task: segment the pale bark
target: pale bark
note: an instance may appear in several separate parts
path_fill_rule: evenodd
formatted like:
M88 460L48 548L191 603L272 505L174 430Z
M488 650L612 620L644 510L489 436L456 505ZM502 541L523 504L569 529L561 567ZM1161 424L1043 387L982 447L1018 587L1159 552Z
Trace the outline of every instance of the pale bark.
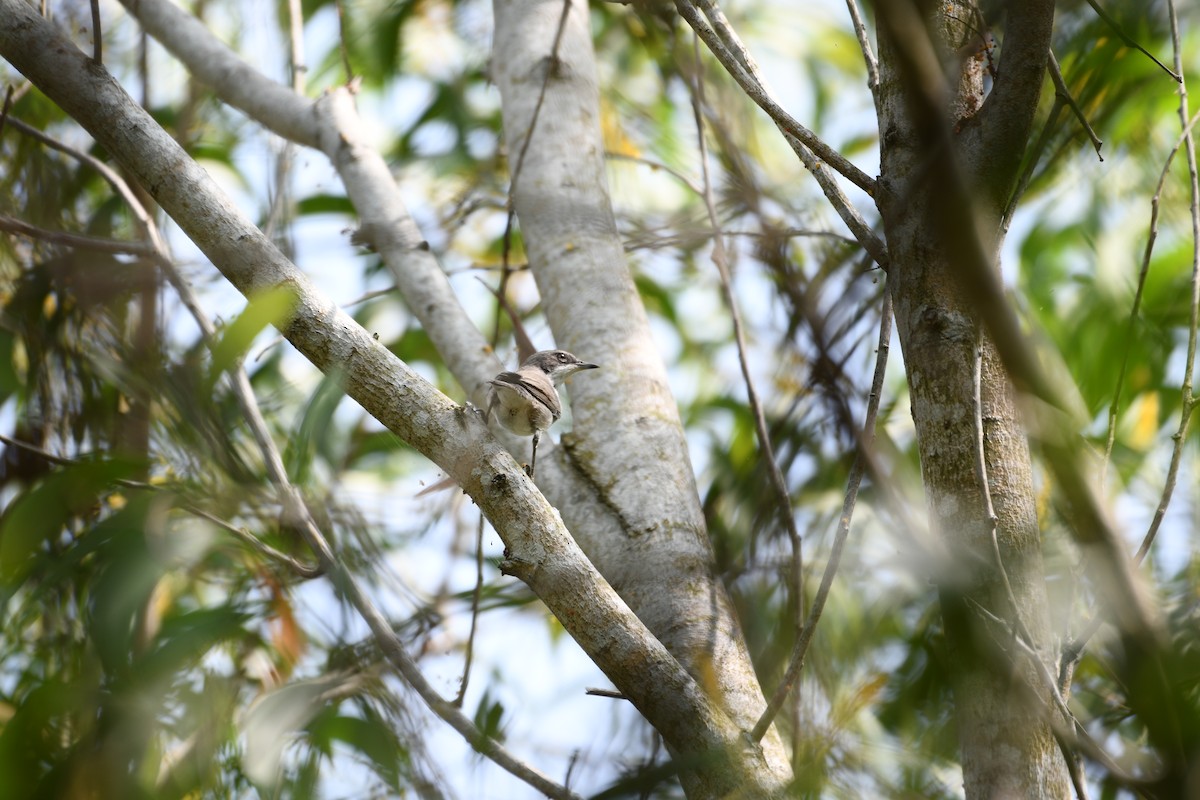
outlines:
M410 215L388 166L380 154L364 142L351 91L345 88L333 89L314 102L251 68L195 18L167 0L121 0L146 31L181 61L193 76L213 89L222 100L281 137L322 151L337 170L356 209L362 237L375 247L392 275L401 294L457 380L477 405L484 405L483 386L502 368L486 341L461 306L447 278Z
M766 705L727 592L713 572L713 558L678 409L617 233L607 185L596 72L586 2L571 0L496 0L493 73L500 88L515 206L547 318L559 344L604 368L594 379L571 385L574 431L564 439L567 461L578 476L579 493L563 497L559 507L587 554L636 613L739 725L749 731ZM773 775L763 775L764 786L784 784L791 773L778 733L771 730L762 742Z
M926 495L934 525L959 559L957 574L938 576L961 748L965 790L968 798L1063 798L1071 791L1066 769L1041 705L1029 700L1029 686L1042 693L1053 691L984 625L973 603L1009 620L1015 631L1017 614L1045 662L1054 664L1029 453L1010 384L969 286L963 285L964 261L982 254L989 266L997 262L999 206L1007 198L1036 106L1049 41L1052 1L1010 3L1007 35L1000 74L985 111L978 64L953 57L961 42L938 40L956 28L951 20L971 18L966 8L942 8L936 20L921 20L915 4L897 3L881 13L879 103L882 159L879 198L891 259L889 280L908 378ZM991 549L991 523L985 511L985 489L995 507L995 534L1017 608L1013 608ZM987 485L977 475L976 416L982 416ZM981 369L982 407L974 404L974 370ZM973 191L966 195L952 179L962 168ZM928 88L932 79L947 87L944 93ZM995 130L983 129L1002 114Z
M687 754L701 796L769 796L761 776L771 774L759 750L746 745L741 728L717 707L596 571L572 539L558 515L487 431L477 412L457 406L422 379L321 294L224 195L208 175L121 88L103 68L93 62L23 0L0 0L0 54L66 111L142 185L237 289L247 295L282 286L295 293L297 304L292 318L279 326L291 343L321 370L339 370L348 394L403 440L448 470L490 519L511 553L505 566L528 583L592 659L641 712L651 720L676 752Z

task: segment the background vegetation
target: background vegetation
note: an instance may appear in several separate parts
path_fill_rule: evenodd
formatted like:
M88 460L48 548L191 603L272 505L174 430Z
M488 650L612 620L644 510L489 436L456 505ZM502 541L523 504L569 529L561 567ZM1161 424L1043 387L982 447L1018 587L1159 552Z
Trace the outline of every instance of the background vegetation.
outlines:
M109 156L14 69L0 61L0 86L9 89L0 129L0 422L6 441L0 479L0 796L534 797L430 714L395 671L337 583L317 571L296 519L280 501L259 437L265 433L348 571L361 581L439 692L461 701L478 728L583 795L679 796L668 752L645 720L621 701L582 694L607 682L523 584L499 572L502 545L459 491L414 497L439 472L343 394L342 375L318 372L269 329L287 314L287 299L267 294L245 304L170 221L160 220L174 266L164 272L135 209L155 207L135 184L124 197L101 168ZM616 224L681 412L718 575L732 596L756 671L768 697L780 679L833 547L872 385L886 276L847 231L773 126L707 54L698 62L691 31L668 5L596 3L589 8L601 89L602 123ZM1166 2L1108 2L1104 20L1086 3L1059 3L1053 47L1071 96L1103 145L1100 155L1047 78L1025 166L1029 185L1002 252L1005 284L1044 365L1070 385L1089 422L1076 443L1098 464L1095 477L1131 553L1155 529L1140 575L1166 623L1168 674L1181 742L1196 745L1200 578L1196 443L1188 369L1196 334L1195 162L1181 152L1180 85L1131 41L1196 81L1200 9L1184 4L1173 44ZM491 8L478 0L277 4L206 0L190 10L250 64L311 96L354 79L366 134L387 158L419 227L470 315L512 367L512 324L485 287L503 286L538 346L552 345L518 232L508 230L511 163L490 63ZM797 796L958 797L963 780L936 592L941 547L929 527L900 348L895 345L882 387L871 463L840 568L798 685L778 721L792 756ZM282 142L222 102L146 36L120 5L100 2L104 64L294 261L397 356L457 400L466 399L375 252L354 237L354 210L323 155ZM878 173L878 133L860 45L842 4L762 2L725 9L789 111L870 175ZM1137 686L1119 681L1122 643L1104 626L1086 643L1069 694L1072 711L1108 758L1084 751L1089 784L1101 797L1145 790L1167 760ZM1065 646L1087 631L1105 587L1088 582L1073 509L1040 461L1035 465L1053 634ZM747 358L804 547L799 582L786 525L781 526L716 267L693 109L698 69L711 185L746 329ZM94 42L87 4L50 3L51 17L86 51ZM242 365L264 421L256 431L236 386ZM179 287L187 281L216 327L203 333ZM870 199L848 186L849 197L878 225Z

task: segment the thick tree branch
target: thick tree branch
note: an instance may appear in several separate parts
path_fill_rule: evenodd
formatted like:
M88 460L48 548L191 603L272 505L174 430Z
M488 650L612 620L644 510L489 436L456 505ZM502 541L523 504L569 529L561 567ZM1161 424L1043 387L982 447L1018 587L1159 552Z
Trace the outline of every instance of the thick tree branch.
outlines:
M978 180L990 198L989 209L999 210L1007 199L1019 170L1020 162L1030 135L1046 70L1054 18L1054 0L1012 0L1005 5L1005 25L999 65L994 85L968 133L963 145L965 159L970 166L972 184Z

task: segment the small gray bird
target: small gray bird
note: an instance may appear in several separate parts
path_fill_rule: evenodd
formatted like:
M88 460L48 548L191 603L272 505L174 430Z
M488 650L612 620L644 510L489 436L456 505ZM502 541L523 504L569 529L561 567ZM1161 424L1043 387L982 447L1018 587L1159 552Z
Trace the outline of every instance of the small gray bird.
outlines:
M488 418L495 412L502 426L517 435L533 437L531 462L526 472L533 478L536 462L536 452L540 434L561 417L562 406L556 387L568 377L578 371L598 368L598 365L584 362L572 354L562 350L539 351L527 358L516 372L504 371L488 382L490 386L487 409Z

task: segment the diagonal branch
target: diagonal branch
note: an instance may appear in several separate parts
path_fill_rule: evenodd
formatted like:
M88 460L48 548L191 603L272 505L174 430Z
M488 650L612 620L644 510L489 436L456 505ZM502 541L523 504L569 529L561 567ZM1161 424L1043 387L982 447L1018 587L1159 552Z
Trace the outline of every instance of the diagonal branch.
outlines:
M742 375L755 425L763 460L775 493L780 517L787 531L792 550L792 589L794 593L797 621L804 616L803 558L802 539L792 507L791 497L773 449L763 407L751 374L747 354L747 346L742 317L733 289L729 258L716 206L708 164L709 157L702 110L706 105L704 94L698 37L692 41L696 68L691 87L693 112L697 133L703 188L703 199L712 231L713 244L712 259L717 268L724 299L729 311Z
M340 175L360 220L360 235L379 251L406 303L428 333L450 371L469 395L481 404L478 392L501 367L482 336L462 307L445 274L406 207L386 161L367 142L353 102L353 90L345 88L332 89L315 102L270 79L244 62L195 18L167 0L121 0L129 12L198 79L212 88L220 98L282 138L323 151Z
M1056 99L1066 104L1074 114L1088 136L1100 161L1104 161L1101 151L1103 143L1099 138L1066 85L1059 63L1052 50L1048 52L1048 69L1056 90Z
M784 134L794 137L818 157L869 195L875 196L875 181L789 114L774 98L761 80L754 61L713 0L676 0L676 8L747 95L766 112ZM697 4L703 9L706 21L697 10Z
M1097 14L1103 22L1107 24L1126 46L1136 50L1144 55L1170 76L1178 83L1183 83L1182 68L1176 61L1176 70L1172 70L1127 34L1120 26L1103 8L1096 0L1087 0L1088 3Z
M879 87L879 64L871 46L869 38L857 0L846 0L847 7L858 42L863 55L868 77L868 87L873 95L877 94Z
M861 431L857 436L858 447L849 477L833 546L818 589L804 626L793 648L785 675L769 701L766 709L749 735L756 741L764 735L782 706L800 674L839 566L842 553L846 542L862 479L870 466L872 446L890 347L893 319L890 287L885 287L878 338L876 363L865 417Z

